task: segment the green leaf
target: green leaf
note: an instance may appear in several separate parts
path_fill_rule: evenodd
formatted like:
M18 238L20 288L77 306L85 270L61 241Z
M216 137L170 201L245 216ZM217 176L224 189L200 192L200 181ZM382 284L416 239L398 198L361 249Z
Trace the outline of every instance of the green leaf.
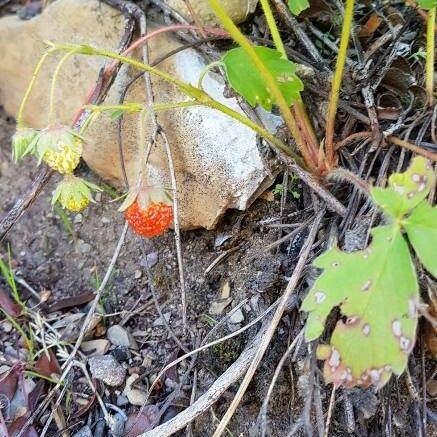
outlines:
M318 352L320 358L325 359L324 371L326 382L333 382L335 386L351 387L356 386L366 387L372 384L379 388L387 382L393 372L398 375L403 372L407 364L408 355L414 345L417 322L418 287L416 275L407 244L397 224L372 229L373 240L371 245L365 250L352 253L344 253L337 249L330 250L318 257L314 264L324 270L303 302L302 309L309 312L305 334L307 340L314 340L322 334L326 319L334 307L339 306L341 312L347 319L338 321L331 338L330 345L322 347Z
M268 89L261 75L250 58L242 48L236 48L229 51L223 56L222 61L225 67L228 80L233 89L247 100L250 105L254 107L258 104L268 111L272 110L272 105L275 103L274 98ZM281 57L281 53L274 49L259 46L254 48L256 52L276 81L288 105L290 105L298 99L303 88L303 84L296 74L296 67L294 63Z
M431 188L433 181L433 170L431 164L425 158L418 156L413 159L408 169L402 173L395 173L390 176L389 181L388 188L383 188L375 187L371 189L371 194L376 203L389 215L397 219L401 218L409 212L425 199Z
M296 16L300 14L301 12L310 7L309 1L307 0L289 0L288 2L288 6L291 12Z
M437 0L418 0L418 5L423 9L429 10L430 9L436 6L437 6Z
M410 241L418 257L427 270L435 277L437 277L437 258L436 254L437 242L437 207L431 207L427 202L423 202L417 206L404 224L406 230Z

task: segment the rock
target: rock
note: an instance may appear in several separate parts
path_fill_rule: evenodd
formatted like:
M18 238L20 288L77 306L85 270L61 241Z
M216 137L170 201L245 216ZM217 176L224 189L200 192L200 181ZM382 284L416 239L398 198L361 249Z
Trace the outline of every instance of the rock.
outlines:
M181 227L186 230L201 227L212 229L228 208L245 210L263 190L270 185L274 177L258 145L257 136L254 132L220 112L199 106L162 112L158 116L171 145L177 183ZM2 61L0 65L0 102L11 115L16 114L36 64L44 50L43 40L52 40L67 43L86 43L100 48L116 50L124 30L124 17L98 0L59 0L47 6L42 14L28 21L22 21L13 15L0 18L0 45L2 49ZM65 64L57 84L55 102L58 119L62 123L70 123L73 116L82 105L90 87L95 84L102 61L100 57L79 56ZM85 134L84 157L87 164L105 180L117 187L124 185L117 144L117 123L109 116L101 115ZM44 127L47 123L47 104L50 81L59 56L52 56L43 67L25 111L25 120L32 127ZM160 63L159 68L185 81L195 85L206 64L203 58L193 49L186 49ZM125 118L122 132L127 173L131 185L136 182L143 154L143 145L138 144L138 114L128 114ZM160 139L150 156L144 179L145 185L156 187L171 187L165 147ZM214 98L238 112L243 113L235 99L223 97L225 87L220 75L209 72L203 81L204 89ZM186 97L173 86L153 76L154 93L159 103L185 101ZM150 41L150 57L151 61L182 45L170 34L161 34ZM106 100L106 105L117 102L119 93L135 72L122 68ZM144 82L139 79L130 89L125 99L129 102L145 102ZM249 10L244 0L244 9ZM228 2L234 5L234 0Z
M104 339L95 339L97 340L84 341L81 345L81 349L88 357L95 356L103 355L108 351L110 344L108 340Z
M11 323L9 321L5 320L3 322L2 320L0 327L1 325L2 330L7 333L11 332L11 331L13 327Z
M117 394L116 404L118 407L122 407L127 405L129 402L128 398L124 395L123 394L119 394L118 396Z
M138 406L141 406L145 404L147 400L147 394L146 389L142 390L138 388L136 383L139 378L139 374L133 374L127 378L126 385L123 393L128 399L130 404ZM134 383L136 387L133 387Z
M125 414L121 414L119 411L112 416L112 420L110 422L110 435L113 437L121 437L124 435L124 431L125 425L127 418Z
M244 321L244 315L241 309L241 308L237 310L230 316L230 317L228 321L229 323L234 324L238 324Z
M356 388L348 390L349 396L353 405L363 416L366 420L371 418L376 414L377 408L379 401L377 397L374 392L370 389L361 389Z
M221 0L220 2L233 21L237 23L240 23L246 20L248 14L253 13L258 3L258 0ZM208 0L197 0L191 1L191 5L196 16L206 25L214 25L220 22L209 5ZM185 0L164 0L168 5L184 16L188 21L193 21Z
M140 265L144 267L146 267L153 268L158 262L158 253L156 252L152 252L147 254L145 259L143 258L140 259Z
M91 373L94 378L101 380L108 386L118 386L122 384L124 380L126 373L125 368L118 363L112 355L106 355L102 356L89 357L88 361L90 368Z
M135 340L131 334L125 329L119 325L114 325L109 327L107 333L107 337L111 344L116 346L120 346L127 347L137 350L138 346Z
M232 298L225 298L227 299L222 299L217 301L213 301L210 306L208 313L211 315L221 315L226 307L232 302Z
M87 426L85 426L81 428L74 434L73 433L73 437L93 437L93 435L92 430Z
M160 317L153 322L153 327L157 327L164 326L166 321L168 323L170 320L171 316L171 312L168 312L163 314L163 318ZM164 317L165 321L163 319Z
M127 361L131 359L131 353L129 348L127 347L121 346L117 346L112 352L111 350L111 354L119 363Z
M435 379L431 380L429 380L426 385L427 392L429 396L434 397L436 397L437 395L437 380Z

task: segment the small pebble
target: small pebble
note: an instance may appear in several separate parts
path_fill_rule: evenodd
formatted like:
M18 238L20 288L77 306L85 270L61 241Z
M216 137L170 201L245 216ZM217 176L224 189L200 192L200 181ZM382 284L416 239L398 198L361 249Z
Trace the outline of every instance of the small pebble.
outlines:
M133 374L127 378L125 389L124 389L123 393L128 399L131 405L141 406L145 404L147 400L147 394L146 390L142 390L137 387L141 385L136 382L139 378L139 374ZM132 386L135 384L135 387Z
M91 373L94 378L101 380L108 386L118 386L122 384L124 380L126 373L125 368L118 363L112 355L104 355L102 356L90 357L88 361L90 368Z
M128 347L137 350L138 346L133 336L125 329L119 325L114 325L109 327L107 333L107 338L113 345L118 346Z
M228 321L228 322L232 324L236 324L240 323L244 321L244 315L241 309L238 309L232 314Z
M229 297L229 298L216 301L212 302L208 311L209 315L219 315L223 314L224 311L227 306L232 302L232 298Z
M77 432L74 435L73 433L73 437L93 437L93 434L91 430L88 426L84 426Z
M95 356L103 355L108 351L110 344L108 340L104 339L95 339L97 340L84 341L81 345L81 349L88 357Z

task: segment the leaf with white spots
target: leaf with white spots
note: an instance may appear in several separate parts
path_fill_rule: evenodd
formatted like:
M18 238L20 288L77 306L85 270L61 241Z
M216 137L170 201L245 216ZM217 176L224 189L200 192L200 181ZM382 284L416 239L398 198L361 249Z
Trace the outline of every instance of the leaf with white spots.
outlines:
M415 157L405 172L392 174L387 188L373 188L371 192L373 199L392 219L392 224L372 229L372 243L367 249L347 254L337 249L329 250L317 258L313 264L324 270L302 304L302 309L309 312L304 335L309 342L323 335L326 320L335 306L339 308L344 319L337 322L328 345L319 346L317 353L319 358L325 361L324 369L325 379L337 386L352 387L373 385L381 388L389 379L392 373L399 375L405 370L409 354L414 346L417 328L419 291L416 272L407 242L403 235L404 230L421 263L433 276L437 276L437 258L434 251L437 246L437 207L431 207L425 200L433 184L433 170L431 164L422 157Z
M254 107L259 104L265 109L270 111L275 101L273 96L266 85L260 73L246 52L241 48L236 48L228 51L223 57L222 61L225 67L227 78L232 88L239 94L246 99L249 104ZM280 90L289 106L298 99L303 88L303 84L296 74L296 65L292 62L281 57L281 53L274 49L260 46L254 47L258 56L275 79Z
M326 382L332 382L337 386L349 387L374 385L380 387L386 383L393 372L398 375L402 373L407 365L408 355L414 345L417 322L416 304L418 300L418 287L416 275L407 244L398 226L395 224L374 228L372 232L373 237L371 245L365 250L348 253L333 248L317 258L313 264L324 270L303 302L302 309L309 313L306 325L305 336L308 341L318 338L323 332L326 320L333 308L338 306L345 319L338 321L331 338L330 345L323 346L318 353L319 357L325 360L324 371Z
M422 157L418 156L413 159L408 169L402 173L395 173L390 176L389 181L388 188L375 187L371 189L371 194L376 203L383 209L385 213L395 218L400 218L409 212L425 199L431 188L433 181L433 169L429 161Z
M436 251L437 245L437 207L432 207L424 201L415 208L409 217L405 221L404 226L407 232L409 240L422 264L435 277L437 277L437 255Z

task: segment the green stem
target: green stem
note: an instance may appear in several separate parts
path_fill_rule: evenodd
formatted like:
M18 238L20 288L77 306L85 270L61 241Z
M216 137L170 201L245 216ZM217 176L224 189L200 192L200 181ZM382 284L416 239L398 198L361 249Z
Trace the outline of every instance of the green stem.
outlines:
M426 90L428 98L428 103L431 107L433 103L434 87L434 69L435 33L436 7L434 6L429 10L428 15L427 23L426 50Z
M283 59L287 59L287 56L284 45L274 18L273 13L268 0L261 0L261 5L272 37L276 48L281 54Z
M48 124L49 126L53 125L55 116L54 106L55 90L56 83L59 76L60 71L65 62L76 52L74 50L67 53L62 57L57 66L53 74L50 91L49 101L48 120Z
M97 118L100 114L100 112L93 112L92 114L88 116L82 125L79 131L79 135L82 136L88 128Z
M46 52L40 59L34 71L30 82L24 96L19 109L17 116L17 128L24 128L24 122L23 117L24 109L37 78L42 67L47 57L54 51L50 50Z
M90 110L94 112L100 112L117 111L117 110L129 113L133 113L141 111L148 106L142 104L136 103L126 103L128 104L112 105L85 105L84 108ZM162 111L174 109L183 108L199 105L198 101L192 100L194 101L190 101L171 103L159 103L152 106L152 111Z
M198 84L198 88L203 90L203 85L202 85L204 78L206 75L212 68L217 67L219 66L224 67L224 63L222 61L218 60L211 63L206 66L205 67L202 71L199 77Z
M218 0L208 0L210 5L225 28L231 35L234 40L243 48L259 72L274 98L278 106L286 124L298 147L302 151L308 148L298 128L295 120L291 113L290 109L281 92L275 80L262 61L247 38L242 34L238 28L228 16ZM311 163L306 163L312 167Z
M342 81L347 55L347 51L353 22L354 0L346 0L346 5L344 13L344 17L342 30L339 49L329 102L326 127L325 140L325 147L327 160L329 165L333 166L334 162L335 147L334 146L334 138L335 122L339 98L340 89Z
M117 53L89 46L81 45L52 44L53 50L70 51L76 51L74 53L91 56L89 55L101 56L120 61L120 62L128 64L140 70L148 72L156 75L168 82L172 83L185 93L196 98L202 92L193 86L174 77L154 67L145 64L132 58L118 54Z

